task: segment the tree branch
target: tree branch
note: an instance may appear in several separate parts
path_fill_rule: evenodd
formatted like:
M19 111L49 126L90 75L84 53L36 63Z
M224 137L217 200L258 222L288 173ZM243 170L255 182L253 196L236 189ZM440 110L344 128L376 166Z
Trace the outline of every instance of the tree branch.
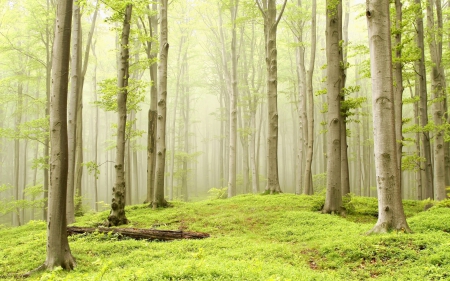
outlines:
M285 0L283 4L282 8L278 17L276 21L275 26L277 26L280 21L285 9L287 2L287 0Z

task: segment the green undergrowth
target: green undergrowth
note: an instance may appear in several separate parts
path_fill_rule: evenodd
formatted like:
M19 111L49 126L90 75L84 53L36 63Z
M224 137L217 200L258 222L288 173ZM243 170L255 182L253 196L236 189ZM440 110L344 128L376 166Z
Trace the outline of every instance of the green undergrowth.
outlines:
M171 202L171 208L152 210L141 204L127 207L126 214L131 223L125 227L183 230L209 233L212 237L201 240L183 240L170 242L138 241L105 234L78 235L69 237L70 247L77 261L76 269L68 273L60 269L32 274L29 280L267 280L279 281L296 280L366 280L372 278L379 280L450 280L450 204L446 201L424 211L425 201L404 201L404 207L413 233L393 232L381 235L364 235L375 224L377 213L377 202L375 198L350 197L345 200L346 216L324 215L319 212L324 200L323 196L299 196L287 194L273 195L242 195L229 199L207 200L193 203ZM45 260L46 224L40 221L33 221L24 226L15 228L0 228L0 280L17 280L19 275L38 267ZM107 218L108 211L77 218L77 226L96 226Z

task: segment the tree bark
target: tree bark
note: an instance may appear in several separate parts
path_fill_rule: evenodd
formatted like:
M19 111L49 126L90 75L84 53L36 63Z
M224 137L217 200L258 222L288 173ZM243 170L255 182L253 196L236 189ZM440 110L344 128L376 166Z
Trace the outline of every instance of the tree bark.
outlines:
M236 173L237 143L237 105L238 93L237 62L237 57L236 44L237 40L236 29L236 22L238 10L238 0L232 0L232 5L230 8L232 27L231 50L231 84L229 88L231 89L230 96L230 105L229 118L230 122L229 133L229 151L228 164L229 168L228 181L228 197L230 198L236 195Z
M342 49L340 46L339 37L341 25L339 23L342 15L339 11L341 4L341 0L336 1L332 0L327 0L326 23L327 23L326 30L327 66L327 79L328 125L327 155L328 159L327 164L327 183L326 198L323 213L340 213L342 205L341 186L341 124L340 120L341 84L341 54Z
M196 232L191 232L180 230L169 230L147 229L125 228L100 228L78 227L68 227L67 232L70 235L90 233L100 233L107 234L112 233L116 234L120 237L126 237L138 240L142 239L146 240L169 241L183 239L202 239L207 238L210 236L208 233Z
M256 0L264 19L265 47L266 54L267 80L267 103L268 113L267 142L267 180L266 193L272 194L281 192L279 181L278 164L278 123L277 86L278 81L277 74L277 47L276 43L277 39L277 26L283 14L287 1L285 0L277 18L276 0L264 0L262 5Z
M316 0L312 0L312 5L311 32L311 44L310 57L309 68L306 74L306 89L308 109L307 112L308 116L307 117L308 126L307 135L307 143L306 160L304 178L304 189L303 193L309 195L313 195L312 170L312 166L314 146L314 102L313 79L313 74L315 65L316 43L317 40L316 35L316 11L317 7Z
M417 37L417 46L420 51L420 59L416 64L418 68L417 78L419 81L420 103L419 107L420 117L420 125L423 129L428 123L428 101L426 76L425 57L424 49L425 51L424 36L425 36L423 24L423 18L421 2L420 0L415 0L415 4L417 5L420 12L416 17ZM421 154L425 159L425 163L421 164L422 176L422 199L433 198L433 181L432 174L431 151L429 131L424 130L421 134Z
M50 269L60 266L64 269L69 270L75 266L75 261L71 253L67 237L66 220L67 173L68 167L67 113L67 103L68 81L72 11L73 4L71 0L60 0L58 3L53 50L52 69L52 83L50 117L50 126L51 154L50 163L51 175L48 210L49 214L48 218L47 237L47 255L44 267Z
M68 170L67 193L67 206L66 214L67 224L71 224L75 222L75 170L76 152L77 112L78 106L77 104L79 100L78 95L80 94L81 64L81 19L80 8L78 4L74 2L73 12L72 35L71 33L72 50L71 48L72 55L70 67L71 77L71 86L69 95L68 110L68 150L69 154L68 159Z
M395 59L393 65L394 95L395 117L395 128L397 155L397 169L398 169L400 185L399 186L402 190L402 169L401 169L403 141L402 128L402 97L404 89L403 87L402 62L402 17L402 4L401 0L395 0L395 7L396 11L395 24L394 43L395 49Z
M150 39L147 43L147 58L152 62L149 68L150 78L152 82L150 92L150 108L148 114L148 127L147 150L147 195L146 202L150 204L154 201L154 192L156 156L156 147L157 113L157 100L158 90L157 68L156 55L153 49L154 47ZM153 1L152 6L153 16L148 16L150 35L153 39L158 33L158 23L156 14L157 8L157 3ZM147 10L150 10L149 6Z
M442 30L442 15L441 0L429 0L426 5L427 15L427 26L430 31L429 47L431 60L433 62L431 74L431 81L433 104L433 120L435 128L434 129L434 172L433 176L434 192L434 199L439 201L447 198L445 180L445 165L444 142L444 131L442 127L444 124L443 120L444 116L443 108L443 104L445 97L444 81L445 77L441 63L442 51L442 40L435 38L438 37L435 30L434 5L436 5L437 21L437 29Z
M155 193L153 205L154 208L167 206L167 203L164 197L165 162L166 156L166 120L167 88L167 65L169 45L168 42L168 29L167 20L168 0L160 0L160 6L160 63L158 66L158 77L159 81L158 85L159 89L158 94L158 104L157 113L158 115L157 128L156 151L157 155L155 175Z
M372 91L373 95L372 100L374 135L374 153L375 157L378 199L378 220L376 224L369 233L379 233L386 232L392 229L405 231L409 232L410 230L406 221L401 198L401 193L397 157L397 149L395 129L395 109L392 70L391 36L390 27L389 0L368 0L366 8L366 16L368 25L369 43L371 63Z
M125 135L127 115L127 102L129 71L129 40L132 9L132 5L128 4L125 8L123 26L120 45L120 62L118 72L118 92L117 96L118 112L118 120L116 146L117 144L116 153L115 171L116 171L115 185L113 189L113 196L110 215L108 217L108 226L116 226L129 223L125 213L125 204L126 192L124 168L125 152L125 148L126 140Z

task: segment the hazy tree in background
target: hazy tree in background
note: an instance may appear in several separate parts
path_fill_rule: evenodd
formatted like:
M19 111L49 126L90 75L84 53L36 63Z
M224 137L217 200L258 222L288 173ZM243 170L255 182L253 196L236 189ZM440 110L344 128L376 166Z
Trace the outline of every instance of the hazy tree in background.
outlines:
M309 195L313 194L312 171L312 167L314 144L314 102L313 79L313 74L315 65L316 47L317 36L316 35L316 13L317 7L316 0L312 0L311 30L311 43L310 58L309 67L306 73L306 88L307 110L307 123L308 129L307 129L306 152L306 162L304 174L304 185L303 194L307 194Z
M125 202L126 192L124 167L126 135L127 102L129 71L129 42L132 8L132 4L127 3L124 12L124 18L120 44L120 60L118 72L118 92L117 97L118 115L116 159L115 166L116 174L115 185L113 189L114 198L112 199L111 212L108 218L108 222L109 226L115 226L129 223L125 214Z
M445 180L445 176L444 137L443 121L445 114L444 115L445 88L445 74L441 63L442 57L442 38L439 34L443 28L441 0L429 0L426 5L427 15L427 27L429 30L429 49L432 62L431 77L431 85L433 104L432 102L433 110L433 122L435 127L434 136L434 172L433 174L434 200L443 200L447 198ZM434 12L434 6L436 6L437 24L437 28L436 28Z
M327 64L327 100L328 104L327 127L327 183L326 198L323 212L326 213L340 212L342 207L341 184L341 131L340 127L341 87L341 54L342 50L339 37L340 33L342 13L340 13L342 4L341 0L327 0L326 19L326 42Z
M374 149L378 197L378 220L375 226L369 233L380 233L389 231L391 229L410 231L408 226L406 220L401 199L400 175L397 166L397 150L395 128L395 109L392 70L391 36L390 27L389 0L368 0L366 7L366 15L368 26L369 43L371 62L372 96L374 136Z
M281 192L278 173L278 118L277 95L277 86L278 82L277 73L277 47L276 43L277 39L277 28L286 6L287 0L285 0L277 18L276 0L255 0L262 14L264 21L264 32L266 57L267 75L267 102L268 106L267 149L267 181L266 192L271 194Z
M402 60L402 22L403 18L402 11L402 4L401 0L395 0L395 10L396 12L394 32L394 48L395 52L393 64L394 105L395 107L395 127L396 143L397 163L397 167L399 175L399 187L402 188L402 171L401 167L402 157L403 142L402 127L402 120L403 112L402 103L403 105L402 98L404 89L403 86L403 68L401 58Z
M238 89L237 66L237 56L236 43L237 39L236 30L236 24L238 9L239 0L231 0L230 3L230 9L232 25L231 50L231 77L230 107L229 116L230 120L229 145L229 167L228 190L228 197L236 196L236 174L237 140L237 111Z
M75 261L71 253L67 238L66 219L67 172L68 168L67 114L67 103L68 81L72 11L73 0L60 0L58 2L55 35L53 49L51 105L50 111L51 153L50 164L51 175L48 208L47 257L43 267L50 269L60 266L64 269L71 270L75 265Z
M157 127L156 148L157 160L156 158L155 177L155 192L153 204L153 208L162 207L166 206L167 203L164 197L165 164L166 156L166 120L167 88L167 74L168 52L169 48L168 39L168 27L167 20L168 0L160 0L160 34L159 38L160 50L160 56L158 68L158 83L159 91L158 89Z
M416 64L417 70L417 79L419 83L418 87L420 99L419 105L420 123L421 129L428 125L428 103L427 84L425 60L425 52L424 35L425 37L423 22L423 16L421 2L420 0L416 0L415 3L418 7L418 12L416 16L417 44L420 54L420 58ZM422 182L421 184L422 188L420 196L421 199L433 198L433 189L432 166L430 138L428 130L423 130L420 135L421 150L420 155L425 158L425 163L421 164L420 166Z

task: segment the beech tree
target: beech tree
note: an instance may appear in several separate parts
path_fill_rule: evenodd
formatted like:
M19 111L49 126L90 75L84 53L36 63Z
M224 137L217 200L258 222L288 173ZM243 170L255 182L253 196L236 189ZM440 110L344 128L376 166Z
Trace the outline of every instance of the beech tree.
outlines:
M118 70L117 84L118 88L117 100L118 112L117 141L115 169L116 171L115 185L113 189L114 197L112 200L111 208L111 212L108 218L108 226L116 226L129 223L125 213L125 200L126 192L124 167L125 153L125 147L126 139L125 135L127 115L127 102L129 71L129 42L132 8L132 4L128 3L124 10L124 16L120 47L120 62Z
M395 127L395 112L393 80L389 5L389 0L368 0L366 6L366 15L368 27L369 44L371 61L372 99L373 116L374 138L374 150L376 171L378 198L378 220L375 226L369 233L379 233L386 232L392 229L406 231L410 231L405 216L401 199L400 175L397 166L397 149Z
M155 170L155 192L153 204L153 208L162 207L166 206L167 203L164 197L164 190L166 150L166 121L167 111L166 107L167 101L167 68L169 44L168 41L168 27L167 20L168 0L160 0L160 34L159 38L160 54L160 58L158 68L158 89L157 126L156 149L157 156Z
M267 181L266 192L271 194L281 192L279 181L278 168L278 117L277 94L277 86L278 82L277 73L277 28L286 6L287 0L284 1L280 12L277 17L276 0L255 0L260 10L264 20L264 31L265 45L267 76L267 104L268 108L267 147Z
M75 261L71 253L67 237L66 216L67 179L68 163L67 117L68 74L69 70L70 43L73 1L71 0L60 0L58 2L54 44L53 48L52 71L52 84L50 114L50 141L51 145L50 166L51 173L48 208L47 257L43 267L50 269L60 266L64 269L68 270L73 269L75 265Z
M339 35L340 35L341 21L339 18L342 18L341 0L328 0L326 12L326 36L327 70L327 100L328 104L327 125L327 133L328 137L327 146L327 183L326 198L323 213L329 213L340 212L342 207L341 184L341 119L340 115L341 99L341 66L342 50Z

